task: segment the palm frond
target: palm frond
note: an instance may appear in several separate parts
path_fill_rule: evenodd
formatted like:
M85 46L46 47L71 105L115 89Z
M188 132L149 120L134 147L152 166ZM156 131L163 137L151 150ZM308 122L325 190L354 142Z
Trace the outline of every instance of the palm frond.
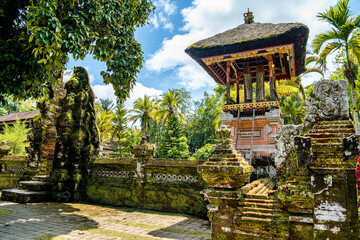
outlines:
M351 59L354 61L360 62L360 36L359 36L356 34L354 34L352 38L349 41L349 47L352 53L355 57L357 59Z
M318 68L307 68L304 74L306 74L316 72L320 74L324 77L324 75L322 70Z
M343 40L343 36L342 36L337 32L334 30L330 30L330 31L320 34L316 35L313 40L312 45L314 52L318 54L319 53L322 46L325 42L333 40Z
M322 50L320 54L320 58L326 59L328 55L332 53L333 51L340 50L343 46L344 48L344 44L341 42L330 42L332 43L328 43L323 50Z

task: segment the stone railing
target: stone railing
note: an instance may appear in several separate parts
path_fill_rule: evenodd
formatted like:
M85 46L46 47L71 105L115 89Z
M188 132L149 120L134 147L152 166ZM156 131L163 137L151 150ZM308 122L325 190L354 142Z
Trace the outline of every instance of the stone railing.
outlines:
M177 212L200 216L206 216L206 204L201 193L206 188L206 184L197 172L197 166L205 161L195 160L163 159L154 159L145 156L138 158L108 158L104 157L98 158L93 165L90 180L87 189L87 194L88 200L93 202L121 206L125 206L169 212Z
M0 189L5 189L14 188L18 187L18 181L25 171L27 171L28 165L28 161L26 156L17 156L5 155L7 156L3 156L0 160Z

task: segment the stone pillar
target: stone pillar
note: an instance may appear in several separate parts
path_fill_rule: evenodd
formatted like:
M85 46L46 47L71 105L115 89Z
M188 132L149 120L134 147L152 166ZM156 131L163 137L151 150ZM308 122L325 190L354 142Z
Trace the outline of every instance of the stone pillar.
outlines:
M217 140L217 144L215 147L213 157L209 158L208 161L203 164L198 166L198 172L207 183L210 189L205 190L205 197L209 200L210 204L208 207L208 216L212 225L212 239L232 239L234 236L234 231L233 221L235 212L242 198L242 194L239 188L243 186L251 174L253 169L253 167L248 164L245 159L239 156L233 146L232 140L230 138L231 131L224 125L216 131Z
M264 100L265 96L264 85L264 72L256 72L256 101L260 101Z

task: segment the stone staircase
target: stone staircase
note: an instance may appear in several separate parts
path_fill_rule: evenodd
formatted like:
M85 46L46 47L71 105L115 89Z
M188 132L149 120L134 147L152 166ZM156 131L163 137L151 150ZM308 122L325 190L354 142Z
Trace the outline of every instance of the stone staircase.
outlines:
M48 201L50 198L50 194L49 189L50 185L48 181L49 177L50 176L44 175L33 176L33 179L30 181L19 181L20 189L6 189L2 190L1 200L22 203L39 202Z
M285 239L289 236L287 235L288 221L288 217L281 203L276 197L277 191L273 189L275 185L270 179L259 179L243 187L243 189L248 192L245 195L244 201L237 214L234 220L237 232L235 232L246 239L256 238L259 239Z
M355 130L353 126L351 121L321 121L316 124L313 129L308 132L310 133L303 135L306 137L311 137L311 143L313 155L313 162L316 162L316 165L321 165L327 168L335 168L343 163L343 148L342 139L346 137L350 137L351 135L355 134ZM328 160L331 159L331 161Z

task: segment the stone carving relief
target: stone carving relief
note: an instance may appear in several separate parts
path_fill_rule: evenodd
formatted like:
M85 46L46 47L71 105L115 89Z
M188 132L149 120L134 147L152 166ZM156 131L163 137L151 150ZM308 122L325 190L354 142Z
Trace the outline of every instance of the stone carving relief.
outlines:
M322 80L315 83L313 88L314 98L306 98L306 106L307 114L304 121L304 125L305 129L311 128L315 123L319 121L334 120L345 120L349 119L349 107L347 93L347 85L346 80Z

